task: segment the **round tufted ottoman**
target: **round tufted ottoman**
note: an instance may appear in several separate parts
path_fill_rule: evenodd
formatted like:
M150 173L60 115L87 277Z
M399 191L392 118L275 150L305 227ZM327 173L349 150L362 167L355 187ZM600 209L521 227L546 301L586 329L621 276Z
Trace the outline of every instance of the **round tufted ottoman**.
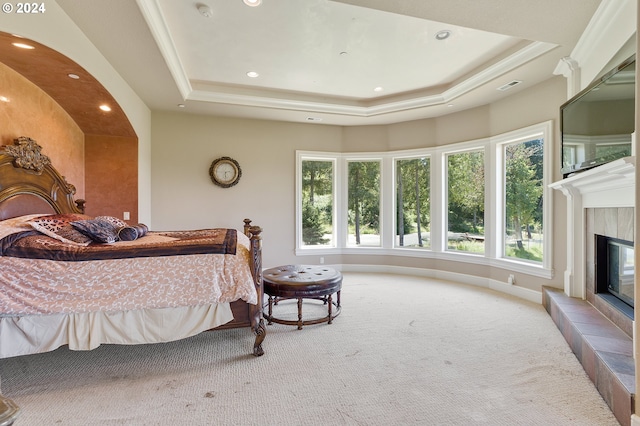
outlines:
M333 319L339 315L341 309L340 302L340 294L342 283L342 274L333 268L311 265L287 265L264 270L263 275L263 283L264 291L268 296L268 312L263 315L268 320L268 324L275 323L290 325L297 325L299 330L305 325L317 324L324 322L331 324ZM298 315L298 321L281 319L273 317L273 306L283 299L297 299ZM303 320L302 315L302 306L304 298L321 300L327 305L328 313L326 317ZM331 298L334 293L336 294L336 302Z

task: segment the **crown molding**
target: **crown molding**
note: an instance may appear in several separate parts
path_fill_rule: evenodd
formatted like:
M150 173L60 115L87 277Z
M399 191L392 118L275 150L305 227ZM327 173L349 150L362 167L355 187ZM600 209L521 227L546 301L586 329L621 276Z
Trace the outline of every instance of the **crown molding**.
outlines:
M357 105L346 105L338 100L332 101L325 98L321 101L289 99L284 92L270 91L268 96L237 94L202 88L194 89L182 64L157 0L136 0L156 42L169 68L175 82L184 100L234 105L334 114L361 117L369 117L433 106L444 105L508 72L517 68L557 47L557 45L543 42L532 42L505 58L487 67L468 78L437 94L415 97L398 101L388 99L380 103L373 103L367 106Z
M631 9L636 9L635 0L603 0L590 21L581 37L577 43L570 57L580 64L586 63L593 54L594 46L601 44L601 41L611 33L611 28L616 27L620 19L628 15Z
M532 60L557 47L555 44L540 42L532 42L508 57L488 67L439 94L417 97L399 101L382 103L370 106L358 106L327 102L319 102L288 99L278 96L276 91L274 97L247 95L205 90L200 89L191 91L186 98L188 100L257 107L296 110L319 113L325 113L364 117L368 117L399 112L412 109L446 104L467 93Z
M174 42L171 36L157 0L136 0L141 12L164 59L183 99L186 99L193 90L187 74L181 62Z
M578 64L581 71L579 76L581 89L587 86L598 74L606 63L612 59L616 52L610 46L621 46L636 32L636 25L637 5L636 0L603 0L571 53L571 58Z

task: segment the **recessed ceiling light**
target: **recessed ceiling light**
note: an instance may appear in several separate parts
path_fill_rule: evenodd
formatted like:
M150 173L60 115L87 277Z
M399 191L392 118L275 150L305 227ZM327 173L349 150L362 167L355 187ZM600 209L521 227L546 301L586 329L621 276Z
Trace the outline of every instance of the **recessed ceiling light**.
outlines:
M24 49L33 49L36 47L23 43L13 42L15 43L11 43L16 47L18 47Z
M243 1L247 6L254 7L261 5L262 1L263 0L243 0Z
M251 78L257 78L259 75L260 74L254 71L249 71L251 72L247 72L247 76Z
M178 104L177 106L180 108L185 108L185 105L183 104Z
M435 39L441 41L446 39L450 37L451 35L451 31L449 30L441 30L435 34Z
M68 76L69 78L76 79L76 80L80 78L77 74L71 73L69 73Z
M0 96L0 102L6 102L4 103L10 102L9 98L5 96Z
M203 4L198 4L197 7L198 12L203 16L207 18L208 18L212 17L213 13L211 8L207 5Z
M104 104L99 107L102 111L108 112L111 111L111 108L107 105Z
M378 86L377 88L376 86L373 90L376 92L381 92L385 89L382 87Z

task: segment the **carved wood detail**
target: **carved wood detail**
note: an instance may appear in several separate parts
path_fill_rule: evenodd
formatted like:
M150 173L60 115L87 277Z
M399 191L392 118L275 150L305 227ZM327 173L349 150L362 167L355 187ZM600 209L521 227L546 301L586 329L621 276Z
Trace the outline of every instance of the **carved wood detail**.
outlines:
M41 153L42 147L34 140L28 137L22 136L14 140L14 146L9 145L5 146L5 152L14 157L14 165L21 168L34 171L38 174L41 174L45 167L51 165L49 157ZM73 191L75 194L75 186Z

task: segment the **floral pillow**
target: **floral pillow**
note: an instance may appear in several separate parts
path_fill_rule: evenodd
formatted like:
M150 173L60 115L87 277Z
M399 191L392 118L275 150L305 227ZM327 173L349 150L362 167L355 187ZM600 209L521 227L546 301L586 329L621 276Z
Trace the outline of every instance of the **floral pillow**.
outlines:
M88 219L91 217L80 214L56 214L54 215L48 215L35 218L29 222L32 228L43 234L63 242L78 245L87 245L91 243L91 239L74 228L71 223L75 221Z

